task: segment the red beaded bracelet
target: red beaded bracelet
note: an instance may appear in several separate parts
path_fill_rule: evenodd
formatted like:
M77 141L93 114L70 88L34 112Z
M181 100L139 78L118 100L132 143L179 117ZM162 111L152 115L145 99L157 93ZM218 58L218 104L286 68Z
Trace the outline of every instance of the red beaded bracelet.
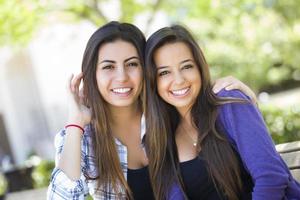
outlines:
M79 128L82 132L83 134L84 132L83 126L82 128L81 126L74 124L69 124L65 126L65 130L66 129L69 127L74 127Z

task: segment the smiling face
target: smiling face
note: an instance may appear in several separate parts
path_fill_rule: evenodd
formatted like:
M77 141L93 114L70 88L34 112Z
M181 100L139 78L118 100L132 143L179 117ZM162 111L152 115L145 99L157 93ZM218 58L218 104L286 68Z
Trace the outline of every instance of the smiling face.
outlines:
M158 48L154 53L154 60L157 70L157 89L159 94L163 100L172 105L182 114L186 114L190 109L194 103L196 99L199 94L201 86L201 80L199 68L197 67L190 49L185 43L181 42L176 42L174 43L168 43Z
M135 105L140 94L142 86L142 68L141 64L136 48L131 43L121 40L115 40L117 41L105 43L99 48L96 75L97 84L100 94L109 105L118 107L131 106Z

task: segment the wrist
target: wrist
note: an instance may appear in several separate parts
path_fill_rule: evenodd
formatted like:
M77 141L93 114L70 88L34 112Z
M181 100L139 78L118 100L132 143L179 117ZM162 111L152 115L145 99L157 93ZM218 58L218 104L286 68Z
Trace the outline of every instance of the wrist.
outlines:
M67 124L65 127L65 129L71 128L75 129L80 130L83 135L84 133L84 127L81 126L77 124Z

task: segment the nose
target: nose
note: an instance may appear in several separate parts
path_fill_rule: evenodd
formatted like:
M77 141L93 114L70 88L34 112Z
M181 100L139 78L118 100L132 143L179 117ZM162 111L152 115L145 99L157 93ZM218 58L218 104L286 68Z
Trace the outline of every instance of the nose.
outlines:
M185 79L182 73L180 71L175 73L174 74L174 83L178 85L180 85L184 83L185 81Z
M116 80L120 82L126 82L128 79L128 74L124 66L120 66L120 68L119 66L116 74Z

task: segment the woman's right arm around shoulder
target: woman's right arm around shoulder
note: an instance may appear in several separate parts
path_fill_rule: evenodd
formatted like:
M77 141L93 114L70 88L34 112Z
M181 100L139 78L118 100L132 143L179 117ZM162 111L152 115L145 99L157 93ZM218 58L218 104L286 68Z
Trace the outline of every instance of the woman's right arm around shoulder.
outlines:
M87 187L85 178L83 175L84 162L82 162L86 147L81 147L85 142L82 143L82 139L84 132L78 127L84 127L89 124L91 119L91 115L90 111L87 107L83 105L83 101L82 96L80 93L79 86L82 78L82 74L75 76L76 77L71 76L69 80L67 89L69 98L68 106L69 106L69 115L68 119L67 124L71 125L66 128L56 135L55 141L56 151L56 166L52 174L51 182L49 186L48 193L48 199L62 199L72 197L76 196L76 199L83 199ZM54 197L55 195L60 198Z

